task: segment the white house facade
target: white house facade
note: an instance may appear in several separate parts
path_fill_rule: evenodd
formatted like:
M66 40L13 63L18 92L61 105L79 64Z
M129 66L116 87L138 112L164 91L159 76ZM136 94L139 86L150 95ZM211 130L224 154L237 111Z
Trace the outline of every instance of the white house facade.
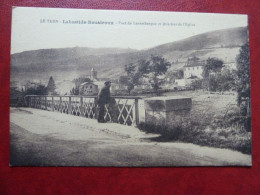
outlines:
M184 79L194 78L195 77L199 78L203 78L203 75L202 75L205 63L204 61L188 61L188 62L184 67Z

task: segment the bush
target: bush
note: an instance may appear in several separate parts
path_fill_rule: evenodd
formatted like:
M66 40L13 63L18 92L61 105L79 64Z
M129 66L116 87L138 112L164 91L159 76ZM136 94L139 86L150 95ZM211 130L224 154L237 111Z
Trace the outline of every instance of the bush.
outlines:
M238 107L230 107L225 114L224 116L220 115L214 116L210 126L212 128L233 128L245 130L245 131L250 132L251 130L251 117L249 116L244 116L240 114L240 111Z
M202 89L203 84L202 86L203 79L197 79L193 81L192 81L190 85L191 89L196 90Z
M251 154L251 131L250 133L251 118L249 117L246 118L239 115L237 115L237 109L231 107L228 112L223 116L214 116L212 120L208 120L208 118L201 120L187 118L171 126L160 126L151 124L141 123L140 122L139 129L147 133L151 133L160 134L160 137L154 138L155 141L178 141L196 144L200 145L221 148L227 148L239 151L246 154Z

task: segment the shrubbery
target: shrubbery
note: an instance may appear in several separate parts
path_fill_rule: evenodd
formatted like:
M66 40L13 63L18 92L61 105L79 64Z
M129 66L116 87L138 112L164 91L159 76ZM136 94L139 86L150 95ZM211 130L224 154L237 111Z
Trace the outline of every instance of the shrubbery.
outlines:
M209 77L201 79L197 79L191 82L190 87L194 90L202 89L212 91L214 92L219 91L226 91L235 90L235 72L228 69L223 69L222 71L211 75Z
M165 126L158 126L149 124L141 123L138 127L143 131L149 133L154 133L162 135L156 138L155 137L156 141L178 141L192 143L204 146L216 147L221 148L227 148L239 151L246 154L251 154L251 117L243 116L239 115L239 109L234 108L229 108L225 115L219 116L215 116L210 120L206 117L201 117L201 121L194 118L186 118L173 125L169 127Z

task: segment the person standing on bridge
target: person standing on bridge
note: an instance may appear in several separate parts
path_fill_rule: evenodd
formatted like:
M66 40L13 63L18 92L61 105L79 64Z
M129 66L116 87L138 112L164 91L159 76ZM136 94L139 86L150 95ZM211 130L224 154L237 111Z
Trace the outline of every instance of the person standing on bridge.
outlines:
M110 103L111 95L110 96L110 91L111 81L107 81L104 83L104 87L99 91L97 99L98 110L98 114L97 118L98 122L103 123L105 122L104 115L105 117L105 105L109 103Z

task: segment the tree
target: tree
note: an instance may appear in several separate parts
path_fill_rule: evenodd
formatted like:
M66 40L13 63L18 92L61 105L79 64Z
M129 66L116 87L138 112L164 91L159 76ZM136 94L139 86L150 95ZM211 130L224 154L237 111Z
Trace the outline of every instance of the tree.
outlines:
M79 95L79 85L77 88L77 85L74 89L74 86L71 91L70 89L70 94L73 95Z
M204 79L203 84L203 86L208 87L206 88L210 91L216 91L217 89L217 84L216 77L215 75L220 72L223 66L223 61L219 59L215 58L208 58L205 66L204 67L203 72L202 74Z
M250 82L250 61L249 48L249 44L248 42L240 48L239 54L236 59L237 69L236 85L236 89L238 94L237 101L238 105L240 105L242 101L242 99L246 99L250 100L250 89L251 91Z
M127 83L126 81L127 89L130 96L131 91L135 88L133 87L139 84L140 75L139 71L136 70L136 65L135 65L132 63L130 64L125 65L125 70L127 74Z
M201 79L195 79L197 80L193 80L190 85L191 89L196 90L202 89L203 80Z
M127 85L128 83L128 77L126 76L120 76L119 79L119 84L123 85Z
M204 78L208 78L211 74L216 74L214 73L220 72L223 66L223 61L219 59L215 58L208 58L205 67L204 65L203 76Z
M178 71L177 69L177 79L183 79L184 77L184 73L183 69L179 69Z
M226 69L228 68L223 68L221 72L216 75L217 85L218 83L217 90L219 91L223 91L234 90L235 88L235 72L234 70Z
M74 86L70 91L70 94L73 95L79 95L79 91L80 91L79 89L81 84L87 82L92 82L90 78L82 76L79 77L73 80L74 84L75 84L75 88Z
M149 82L151 85L154 91L158 96L159 94L160 85L164 82L164 79L162 77L167 71L171 64L163 58L159 56L151 56L150 59L141 61L139 64L138 71L140 74L141 75L147 78L148 78Z
M52 95L56 94L56 90L55 92L56 88L55 82L52 76L49 78L49 81L47 87L47 93L51 95Z
M130 95L131 90L135 88L133 87L139 84L140 84L140 78L146 78L150 84L156 94L159 95L159 89L161 84L165 82L163 77L171 64L163 58L159 56L152 56L147 60L142 60L135 64L131 63L132 64L125 65L125 70L127 74L128 80L127 87L128 85L128 91Z
M91 82L91 79L87 77L82 76L80 77L79 77L73 80L73 82L74 82L76 87L79 87L80 84L87 82Z
M166 74L165 75L169 80L167 81L173 82L177 79L183 79L184 77L184 71L183 69L180 69L176 70L172 71L174 70L168 70Z
M26 90L25 94L28 95L46 95L48 94L47 89L47 87L41 84L39 85L35 88L36 87L30 87Z
M208 78L206 78L202 79L201 87L204 89L206 89L212 91L225 91L234 90L235 88L235 71L227 68L222 68L221 72L213 73L210 74Z

